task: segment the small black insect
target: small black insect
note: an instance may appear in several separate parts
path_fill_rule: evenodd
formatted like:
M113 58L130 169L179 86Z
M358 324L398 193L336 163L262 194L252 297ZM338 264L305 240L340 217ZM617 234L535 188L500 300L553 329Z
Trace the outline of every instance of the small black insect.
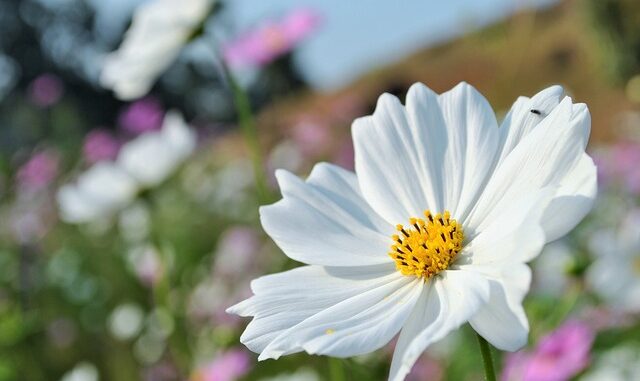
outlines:
M530 112L537 115L541 115L543 113L540 110L536 109L531 109Z

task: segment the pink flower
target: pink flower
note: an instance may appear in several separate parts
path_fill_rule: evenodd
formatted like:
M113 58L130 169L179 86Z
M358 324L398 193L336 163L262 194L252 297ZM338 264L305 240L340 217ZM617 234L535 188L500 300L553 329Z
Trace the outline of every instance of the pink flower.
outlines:
M640 144L629 142L622 142L612 146L612 158L614 163L618 170L618 174L622 175L636 170L639 162L640 162Z
M594 332L587 324L577 321L568 321L555 331L542 338L533 352L520 352L509 354L501 377L501 381L563 381L568 380L586 368L590 360L590 352L594 337Z
M59 156L57 152L52 150L44 150L34 154L23 166L22 164L17 173L17 182L19 187L25 190L32 191L36 191L44 188L47 186L54 180L58 173L59 165Z
M354 161L354 148L352 142L349 140L344 140L335 154L333 160L336 164L346 169L353 170L355 166Z
M134 269L138 277L142 283L149 287L155 286L162 277L164 273L164 268L158 253L154 248L150 247L143 250L134 262Z
M633 195L640 195L640 167L636 164L640 162L640 144L633 142L620 142L606 149L601 150L595 153L594 160L597 163L599 180L600 184L605 185L618 184Z
M218 242L214 268L216 275L235 276L240 275L244 275L258 263L257 254L261 244L258 233L252 228L240 226L236 226L228 229L222 234Z
M255 66L262 66L271 62L280 56L292 50L296 44L303 40L318 26L320 19L317 13L308 9L296 9L279 22L269 22L258 28L223 46L223 55L228 64L234 67Z
M42 74L33 80L29 87L29 97L34 104L40 107L49 107L57 103L63 95L64 90L64 86L61 80L56 76L52 74Z
M114 159L117 155L120 145L114 136L108 131L101 129L94 129L86 135L83 145L83 154L86 161L91 164L101 161Z
M421 381L426 380L435 381L442 380L443 376L443 370L439 363L435 360L424 355L423 354L415 364L406 378L406 381Z
M209 363L198 369L191 377L191 381L233 381L238 379L248 373L250 369L250 356L246 351L239 349L232 349L223 353Z
M324 153L331 143L331 132L329 126L322 122L314 119L311 117L305 117L307 118L302 118L293 126L292 135L293 140L303 154L308 157L314 157Z
M152 130L156 130L161 127L164 117L164 111L159 101L152 97L145 97L130 104L120 113L118 123L127 133L138 134Z

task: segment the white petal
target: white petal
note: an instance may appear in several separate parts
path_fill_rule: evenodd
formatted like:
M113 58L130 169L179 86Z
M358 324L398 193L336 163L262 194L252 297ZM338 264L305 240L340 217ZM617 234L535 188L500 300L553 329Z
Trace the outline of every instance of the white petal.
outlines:
M536 94L533 98L520 97L514 104L502 123L500 128L501 142L501 153L499 156L499 161L503 160L517 145L526 135L530 132L547 116L555 109L559 103L564 92L562 87L558 86L552 86Z
M597 170L592 159L585 153L575 167L566 176L562 181L560 187L556 193L555 197L545 211L542 222L546 237L547 242L553 241L563 236L573 229L586 215L592 208L597 192Z
M406 110L395 97L385 94L379 98L375 113L371 116L355 120L353 127L353 136L355 148L356 172L365 197L375 210L393 224L401 223L413 216L421 216L425 209L436 211L451 210L456 218L465 214L476 198L480 187L484 184L494 165L494 158L498 145L498 130L494 114L487 101L470 85L463 83L438 97L422 84L413 85L408 94Z
M308 318L297 325L283 332L271 342L259 356L259 360L278 357L303 350L311 354L322 354L337 357L348 357L372 352L389 342L398 332L411 312L422 289L424 282L420 279L398 275L396 279L342 301Z
M510 208L514 203L518 202L521 195L548 186L556 187L561 185L563 180L583 156L590 129L590 124L586 108L572 105L570 98L565 98L544 120L525 137L497 167L470 215L463 224L468 231L480 231L502 211ZM573 115L572 110L578 113Z
M481 265L496 266L506 263L524 263L529 261L539 254L545 242L545 237L541 222L542 213L547 207L554 193L552 187L523 194L510 208L501 210L489 224L475 235L463 248L454 264L463 267L469 265Z
M277 171L276 175L283 194L283 199L277 203L260 208L261 221L265 230L289 258L306 263L330 266L349 266L388 263L392 261L388 254L391 241L390 236L396 230L374 212L362 198L354 174L336 167L325 164L317 164L306 183L286 171Z
M282 333L314 315L343 301L401 278L392 264L372 266L331 268L318 266L305 266L281 273L262 277L253 281L251 285L254 296L228 309L227 312L245 316L256 316L247 327L240 341L253 351L259 353L263 352L267 345Z
M554 188L545 189L524 194L511 208L504 210L464 248L455 264L461 269L481 274L489 280L491 288L490 299L470 321L475 330L496 347L505 350L516 350L523 346L527 340L529 326L522 305L522 301L529 290L531 278L530 269L524 263L532 259L540 253L545 242L545 237L541 222L541 216L554 194Z
M494 346L502 350L515 351L526 345L529 331L528 321L522 305L523 300L530 287L531 279L531 270L526 264L513 264L502 269L501 273L496 273L494 267L484 275L496 277L490 280L490 300L470 319L471 327Z
M352 130L355 155L355 168L363 195L372 207L391 224L404 223L410 216L421 216L424 210L429 208L422 185L429 181L424 177L417 153L425 147L418 147L420 141L414 138L405 110L397 98L389 94L384 94L379 98L374 115L354 120ZM415 126L416 129L441 128L435 124L434 126Z
M499 132L495 115L488 101L474 88L466 83L462 82L454 88L438 97L447 128L448 137L447 150L444 163L445 207L450 210L453 216L459 220L463 220L475 203L496 163L495 157L497 153L499 141Z
M429 345L444 338L448 333L457 328L470 319L489 299L489 283L483 276L473 272L458 270L447 270L430 282L424 289L413 311L402 330L395 348L389 377L390 381L401 381L408 374L416 360Z
M438 95L421 83L413 84L407 94L406 106L411 132L410 140L413 145L419 164L418 169L420 173L414 174L420 181L420 185L425 195L427 207L434 211L444 211L444 177L442 165L447 147L446 143L448 139L446 125L438 101ZM416 210L418 216L425 210ZM425 142L431 142L426 150Z

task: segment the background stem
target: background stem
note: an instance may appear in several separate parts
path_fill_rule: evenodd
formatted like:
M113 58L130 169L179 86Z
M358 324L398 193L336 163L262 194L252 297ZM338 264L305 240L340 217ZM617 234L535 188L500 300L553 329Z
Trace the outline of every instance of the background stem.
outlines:
M257 130L248 95L244 90L237 82L223 60L221 60L222 69L232 91L234 98L234 103L238 117L239 123L251 158L254 174L257 196L260 204L265 204L270 202L268 194L268 189L266 179L265 169L263 165L263 154L259 142Z
M346 381L346 376L344 367L341 359L337 358L329 358L329 365L330 379L333 381Z

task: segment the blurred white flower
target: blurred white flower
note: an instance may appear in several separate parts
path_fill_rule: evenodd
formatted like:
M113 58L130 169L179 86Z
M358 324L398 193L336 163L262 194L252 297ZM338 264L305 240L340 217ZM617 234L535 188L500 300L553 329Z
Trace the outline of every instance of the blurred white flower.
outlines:
M273 173L274 169L283 169L295 173L304 165L304 158L299 148L293 140L284 140L276 145L269 154L267 161L267 168L269 169L269 173ZM276 184L276 180L273 176L269 180L274 184Z
M164 120L162 130L143 134L123 146L117 158L117 163L130 175L137 181L140 187L147 188L156 186L163 181L193 152L196 142L196 138L192 130L187 127L181 115L175 112L168 112Z
M121 236L130 244L134 244L142 242L148 237L151 227L151 217L149 208L146 203L139 201L135 201L120 213L118 221L118 225Z
M74 223L80 223L92 221L105 217L114 211L122 208L132 201L138 189L135 180L114 162L102 162L93 166L80 176L75 184L66 184L58 191L57 198L62 219L67 222Z
M157 185L171 175L195 149L196 135L187 125L180 114L171 111L165 117L162 130L145 133L127 143L122 148L116 162L103 162L97 163L80 176L76 183L63 185L58 192L57 197L62 220L71 223L85 223L107 218L132 203L140 191Z
M527 343L529 326L522 302L530 287L531 271L526 264L538 255L545 243L558 239L574 227L590 211L596 192L596 168L585 150L590 131L590 114L585 104L575 104L555 85L530 98L519 97L500 128L488 101L470 85L463 83L439 96L422 84L413 85L408 91L406 107L394 95L381 95L373 115L357 119L352 126L356 174L326 163L316 165L305 182L285 170L275 173L284 199L260 209L261 225L288 257L308 265L254 280L250 285L254 296L228 309L229 313L254 317L240 339L250 350L260 353L259 361L299 352L340 357L358 356L379 349L399 333L388 379L402 381L425 349L468 321L476 332L499 349L515 351Z
M133 348L133 352L137 360L146 365L154 364L159 361L166 349L166 342L163 338L150 332L145 332L135 341Z
M587 272L587 281L592 290L604 299L610 305L617 310L632 312L640 312L640 228L640 210L635 210L628 215L617 229L604 229L593 234L589 242L589 250L596 259Z
M640 362L637 361L640 356L640 352L639 348L628 344L624 346L611 349L599 356L586 374L578 379L581 381L623 381L636 380L640 379Z
M118 98L125 100L135 99L144 95L149 91L158 77L170 66L180 53L183 47L198 27L208 15L214 0L153 0L140 5L135 11L131 25L120 47L105 58L101 76L101 82L104 87L112 89Z
M97 368L93 364L86 362L81 362L76 365L72 370L64 374L60 381L99 381L99 376Z
M127 340L136 336L142 328L144 316L144 311L136 304L128 303L126 304L122 304L114 309L109 318L109 330L114 337L120 340Z
M156 307L149 315L147 319L147 332L150 334L160 338L165 339L170 336L173 331L175 327L175 323L174 318L170 311L163 307Z
M560 296L564 294L569 283L569 276L568 271L574 263L574 258L571 246L563 240L559 240L546 245L539 257L533 262L534 274L532 288L534 292L546 295L556 296Z
M164 266L159 252L153 245L143 244L142 245L133 247L128 251L127 256L128 262L132 271L145 286L152 287L161 279L164 274Z

